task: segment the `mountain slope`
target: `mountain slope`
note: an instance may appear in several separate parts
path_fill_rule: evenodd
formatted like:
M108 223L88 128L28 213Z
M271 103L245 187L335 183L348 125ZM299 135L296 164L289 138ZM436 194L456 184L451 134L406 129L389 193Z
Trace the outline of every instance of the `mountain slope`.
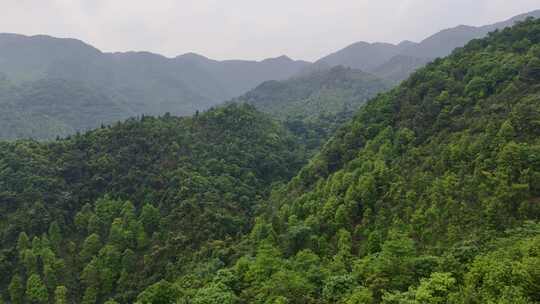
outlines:
M409 77L410 74L420 67L421 67L433 60L429 58L420 58L412 56L402 55L401 54L392 57L386 62L374 68L371 72L381 78L397 83Z
M78 131L91 129L100 124L108 124L125 119L129 116L135 116L128 106L106 94L77 82L58 79L43 79L30 82L17 86L8 86L0 90L0 138L7 139L30 138L49 138L53 136L63 137Z
M425 39L416 45L406 48L401 54L424 58L434 58L447 56L455 49L463 46L471 40L484 37L489 33L493 31L502 29L514 25L517 21L522 21L529 17L538 18L540 17L540 10L534 11L519 15L505 21L478 27L462 25L441 31Z
M208 271L218 267L234 253L224 249L236 241L251 226L252 216L268 193L272 184L287 181L304 161L298 146L283 128L250 106L233 104L188 118L180 118L169 116L133 119L66 139L48 143L21 141L0 144L0 298L11 299L12 303L37 301L42 303L55 302L55 290L67 288L66 301L78 303L103 302L112 297L123 303L133 303L135 297L145 286L175 275ZM27 284L37 283L40 293L36 294ZM39 289L40 281L47 287Z
M397 82L404 80L413 72L435 58L447 56L455 49L463 46L471 40L485 37L488 33L498 29L503 29L514 24L518 21L522 21L529 17L540 18L540 10L530 12L516 16L508 20L490 25L477 27L461 25L453 28L443 30L429 37L418 43L405 41L397 45L385 43L373 43L359 42L318 60L317 63L325 63L332 66L337 65L342 65L361 69L382 78L396 81Z
M185 284L185 278L176 278L166 290L177 290L178 298L185 303L296 303L539 303L540 257L540 153L540 20L529 20L483 39L473 41L447 58L437 60L417 72L395 89L368 102L350 123L339 130L316 157L285 187L275 191L263 217L259 217L246 242L245 254L233 266L220 271L212 278L201 276L196 284ZM138 296L141 304L150 298L159 299L155 286Z
M304 142L309 150L318 150L334 131L352 117L353 113L357 110L369 99L377 94L390 88L388 83L362 71L339 66L334 68L324 69L283 81L271 81L265 82L247 93L235 99L236 102L244 102L255 106L258 110L267 113L285 123L288 128Z
M168 58L147 52L104 53L95 48L75 39L62 39L46 36L27 36L12 34L0 34L0 68L3 77L12 87L31 86L40 81L52 81L63 80L74 84L69 90L84 87L80 94L93 91L116 104L121 104L123 111L120 116L123 119L134 115L149 114L160 115L168 112L181 115L189 115L241 94L265 81L286 79L297 73L307 66L308 62L298 61L285 57L264 60L259 62L238 60L214 61L198 55L188 54L174 58ZM103 121L99 118L108 116L108 108L97 103L93 110L97 115L92 127L98 127ZM60 128L71 133L75 130L85 131L88 125L75 122ZM63 120L58 116L49 117L48 113L34 112L33 116L42 121L55 120ZM49 95L57 94L44 92L45 96L35 95L30 103L39 103ZM36 138L51 138L65 133L44 132ZM37 133L23 131L9 135L9 138L29 134L33 136ZM68 115L77 115L77 108L65 108ZM56 102L67 104L77 102L72 100L60 100ZM11 113L12 116L25 116L25 113ZM5 90L5 86L0 86L0 90ZM17 128L25 129L23 124ZM8 126L0 126L7 130Z
M367 73L340 66L283 81L268 81L234 100L246 102L253 105L260 110L271 114L276 117L283 119L289 116L294 117L316 117L326 114L332 115L344 110L356 111L362 103L388 87L385 82Z
M318 60L317 63L324 63L330 66L334 66L341 65L366 71L369 71L386 62L394 56L399 54L403 49L408 47L413 42L403 42L402 44L396 45L385 43L376 43L358 42Z

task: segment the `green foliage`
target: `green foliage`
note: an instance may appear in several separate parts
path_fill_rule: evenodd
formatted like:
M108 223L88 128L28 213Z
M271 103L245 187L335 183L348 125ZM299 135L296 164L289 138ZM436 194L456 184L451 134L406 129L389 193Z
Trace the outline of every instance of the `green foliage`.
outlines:
M22 278L18 275L14 275L8 287L8 289L11 301L14 304L22 304L24 300L24 296L25 290Z
M322 295L324 300L329 303L336 303L340 301L348 295L353 289L355 285L355 282L353 277L349 275L344 275L342 276L333 276L328 279L324 284Z
M360 287L351 292L353 293L351 293L350 297L349 295L344 302L346 304L369 304L373 303L373 297L372 292L368 289L364 287Z
M455 289L456 281L450 273L438 273L434 272L436 273L432 273L429 279L422 279L419 286L416 291L415 295L416 301L420 303L424 303L443 304L448 302L448 298L451 292Z
M52 296L57 286L65 286L73 293L69 298L75 302L100 303L110 298L120 302L132 302L144 288L162 280L193 272L201 275L234 259L235 252L225 249L239 241L252 225L251 219L269 193L273 184L287 181L303 163L306 156L289 132L265 115L254 110L253 106L233 104L209 111L192 118L160 117L144 117L50 143L27 141L0 143L0 168L1 191L0 235L3 250L14 253L13 259L6 263L7 278L0 278L1 286L7 286L14 274L20 274L23 281L35 273ZM210 265L208 270L193 270L206 262Z
M36 274L32 274L27 281L25 294L29 301L33 303L48 303L48 292L47 288L43 283L40 277Z
M222 284L218 283L216 284L212 284L206 287L199 290L196 295L192 301L193 304L234 304L239 302L236 296L228 287Z
M54 303L57 304L67 304L69 303L68 296L68 289L64 286L57 286L54 293Z
M145 204L142 209L141 214L139 219L144 226L146 232L147 231L149 232L147 233L152 233L158 229L161 215L160 216L159 209L150 204Z
M17 243L17 250L20 252L22 252L30 248L30 241L28 236L25 232L21 232L19 235Z
M540 300L540 258L537 253L540 251L540 238L537 234L536 236L522 239L515 241L510 240L503 243L500 249L480 256L475 259L465 277L465 296L475 303L495 302L504 299L507 301L511 299L521 299L525 302L530 303L536 302Z
M15 303L50 301L48 297L62 285L70 289L69 300L84 303L102 303L110 299L122 303L239 303L341 304L364 303L408 304L425 303L536 303L540 301L540 206L540 82L535 76L533 59L540 47L540 20L529 20L480 40L475 40L446 58L436 60L390 92L376 97L360 109L354 119L339 129L310 162L297 173L305 155L301 147L283 127L250 106L233 104L188 118L145 117L51 143L24 141L0 144L0 227L2 264L8 275L0 281Z
M97 254L102 245L100 239L99 235L93 233L84 240L80 254L80 256L83 261L87 261L91 259L95 254Z
M137 297L136 304L166 304L175 303L177 298L180 296L179 291L170 283L163 280L156 283L149 287Z
M528 20L513 27L491 34L486 39L473 41L447 58L439 59L414 74L397 88L370 101L360 109L353 120L338 130L317 155L286 186L275 191L248 238L248 247L230 270L236 275L232 289L241 303L500 303L538 303L538 234L540 183L540 111L540 81L535 75L536 55L540 46L540 20ZM212 279L193 290L205 290L213 286Z
M370 74L341 66L325 69L283 81L267 81L234 101L246 102L284 122L285 126L304 143L309 151L316 152L336 130L352 117L355 111L359 109L365 102L377 94L390 88L390 84Z
M98 296L98 290L96 289L97 288L92 286L85 289L82 299L82 304L94 304L97 302Z

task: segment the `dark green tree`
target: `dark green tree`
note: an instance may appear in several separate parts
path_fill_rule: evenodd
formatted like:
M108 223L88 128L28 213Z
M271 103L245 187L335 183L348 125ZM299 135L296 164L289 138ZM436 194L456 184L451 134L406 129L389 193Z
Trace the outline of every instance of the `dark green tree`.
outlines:
M47 303L49 299L48 291L46 286L42 281L39 275L35 274L32 274L27 281L25 294L26 294L27 299L33 303Z

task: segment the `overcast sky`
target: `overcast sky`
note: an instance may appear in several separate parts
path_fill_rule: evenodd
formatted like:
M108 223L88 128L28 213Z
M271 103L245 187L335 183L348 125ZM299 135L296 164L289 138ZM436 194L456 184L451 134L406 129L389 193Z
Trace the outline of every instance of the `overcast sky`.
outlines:
M269 0L56 0L0 0L0 31L25 34L47 34L52 36L78 38L104 51L149 51L169 56L174 56L188 52L194 52L216 59L261 59L285 54L296 59L313 60L360 40L372 42L379 41L396 43L404 39L418 41L442 29L462 24L473 25L484 25L504 20L515 15L540 8L540 0Z

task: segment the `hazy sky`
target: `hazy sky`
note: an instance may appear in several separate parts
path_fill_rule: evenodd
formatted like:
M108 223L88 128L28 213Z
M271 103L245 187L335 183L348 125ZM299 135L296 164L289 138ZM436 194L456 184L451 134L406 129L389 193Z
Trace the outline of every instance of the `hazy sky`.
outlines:
M405 39L418 41L439 30L460 24L482 25L504 20L515 15L540 8L540 0L213 0L9 0L0 0L0 32L9 32L25 34L46 34L54 36L78 38L104 51L143 50L173 56L188 52L196 52L215 59L260 59L285 54L296 59L313 60L357 41L382 41L395 43Z

